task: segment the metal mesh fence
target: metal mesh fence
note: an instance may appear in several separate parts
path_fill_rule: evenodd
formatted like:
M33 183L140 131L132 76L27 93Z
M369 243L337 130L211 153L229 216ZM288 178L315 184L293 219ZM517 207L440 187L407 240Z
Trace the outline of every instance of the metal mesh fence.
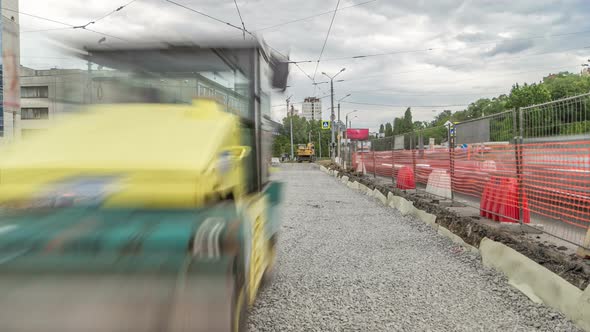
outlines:
M541 138L561 136L582 136L590 134L590 93L582 95L563 99L538 105L522 108L520 116L522 120L520 129L522 137L528 142L535 141L535 138Z
M377 176L391 178L398 188L406 190L413 189L437 196L450 199L479 208L480 215L501 222L518 222L542 229L544 232L586 248L590 247L590 146L590 93L578 96L524 108L517 111L512 110L458 123L450 127L435 127L371 141L372 150L361 155L367 173Z
M517 129L517 120L516 113L513 109L508 111L455 124L456 145L479 143L500 142L512 142L514 137L518 136Z

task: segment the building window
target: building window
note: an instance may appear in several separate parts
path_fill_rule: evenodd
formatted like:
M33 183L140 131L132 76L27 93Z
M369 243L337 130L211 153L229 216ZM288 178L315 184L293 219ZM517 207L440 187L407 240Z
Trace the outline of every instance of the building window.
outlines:
M22 108L21 111L21 120L40 119L48 119L48 115L49 113L48 108Z
M48 86L23 86L25 87L21 87L21 98L48 98Z

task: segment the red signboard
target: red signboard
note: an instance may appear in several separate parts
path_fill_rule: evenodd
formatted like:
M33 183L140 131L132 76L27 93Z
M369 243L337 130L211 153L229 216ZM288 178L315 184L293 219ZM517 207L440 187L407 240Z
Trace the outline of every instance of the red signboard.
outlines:
M360 129L348 128L346 132L347 138L353 140L367 140L369 136L369 129Z

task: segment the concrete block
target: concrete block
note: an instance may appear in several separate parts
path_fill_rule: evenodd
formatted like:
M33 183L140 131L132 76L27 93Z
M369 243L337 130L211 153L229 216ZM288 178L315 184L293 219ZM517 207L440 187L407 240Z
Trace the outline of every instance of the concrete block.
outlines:
M484 265L495 269L505 274L508 278L510 284L521 291L533 301L543 303L561 312L579 326L590 332L590 292L588 288L583 292L556 274L504 244L485 238L480 242L480 251Z
M374 189L373 192L373 196L378 199L378 200L382 202L382 204L387 205L387 200L386 196L381 193L378 189Z
M434 228L438 228L438 226L436 223L436 215L434 215L418 209L416 209L416 216L421 220L427 224Z
M323 166L321 164L320 167L319 167L322 172L327 173L327 169Z
M479 254L479 250L476 248L466 243L463 239L446 228L442 226L439 225L438 230L438 234L444 236L448 238L454 243L462 246L468 250L473 253Z
M360 183L358 183L358 190L362 193L366 194L366 193L368 189L366 186Z
M575 318L573 319L576 324L587 331L590 331L590 286L587 286L585 290L578 301L577 308L578 308L577 312L574 312L573 315Z
M348 176L342 176L341 179L342 183L346 184L348 182L349 178Z
M336 169L335 171L334 169L333 174L336 178L337 177L339 173Z
M409 215L414 214L415 207L413 206L413 202L407 200L401 197L399 199L399 205L398 209L402 215Z
M590 249L584 249L586 248L590 248L590 228L589 228L586 234L583 247L579 247L579 248L576 253L579 256L583 258L587 258L590 257Z
M355 182L350 182L350 180L347 184L348 187L352 189L356 190L360 189L358 187L358 182L354 181Z
M396 196L391 193L389 193L388 196L388 205L392 208L400 210L399 209L400 205L400 201L401 197L400 196Z

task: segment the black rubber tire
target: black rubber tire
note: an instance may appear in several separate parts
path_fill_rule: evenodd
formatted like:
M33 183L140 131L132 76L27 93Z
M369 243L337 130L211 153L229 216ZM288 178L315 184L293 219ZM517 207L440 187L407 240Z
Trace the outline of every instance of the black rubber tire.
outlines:
M267 268L263 275L261 284L261 288L268 287L266 286L270 285L274 276L276 263L276 253L277 247L276 249L277 241L277 237L278 236L274 235L268 240L269 252L273 253L274 257L273 258L273 263L271 267Z
M248 329L248 313L249 315L248 307L247 292L246 283L239 284L234 276L232 298L231 319L231 324L232 332L246 332Z

